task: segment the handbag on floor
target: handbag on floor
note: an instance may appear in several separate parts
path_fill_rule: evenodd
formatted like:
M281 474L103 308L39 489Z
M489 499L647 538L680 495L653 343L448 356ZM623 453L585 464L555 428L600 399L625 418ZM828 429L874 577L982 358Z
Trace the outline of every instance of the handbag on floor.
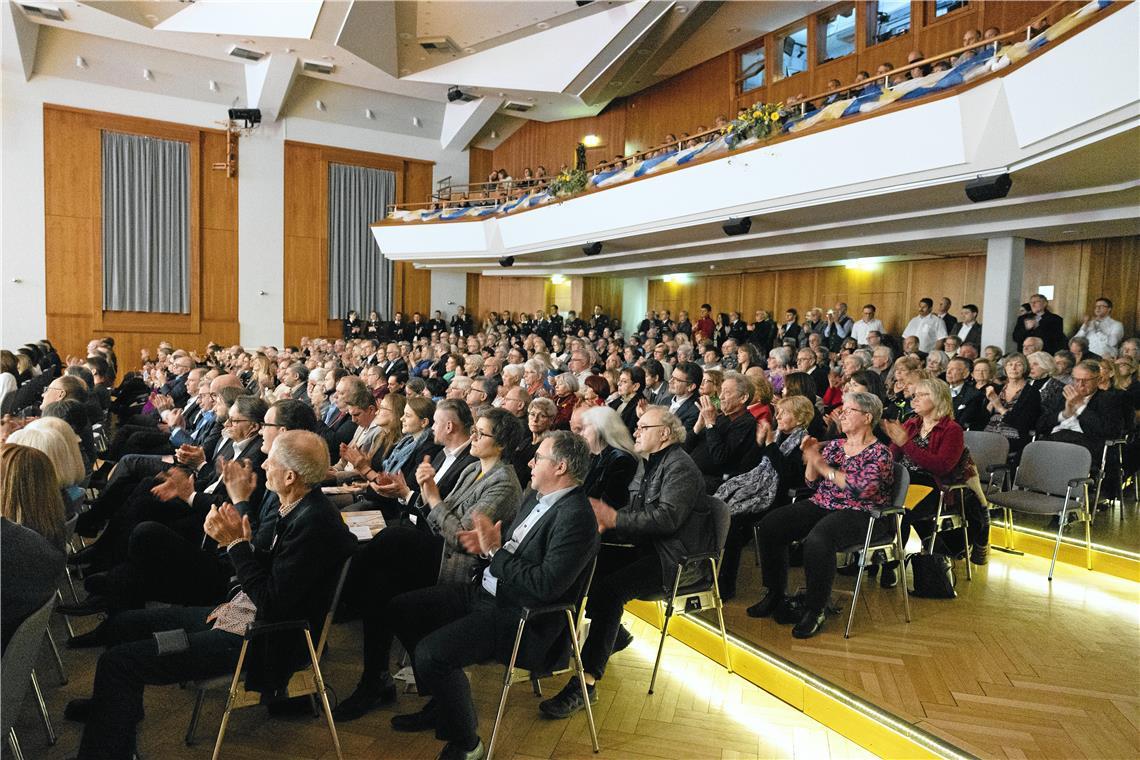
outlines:
M913 595L918 597L942 599L951 599L956 598L955 586L956 582L956 577L951 559L948 555L937 553L912 555L909 559L911 564L914 583Z

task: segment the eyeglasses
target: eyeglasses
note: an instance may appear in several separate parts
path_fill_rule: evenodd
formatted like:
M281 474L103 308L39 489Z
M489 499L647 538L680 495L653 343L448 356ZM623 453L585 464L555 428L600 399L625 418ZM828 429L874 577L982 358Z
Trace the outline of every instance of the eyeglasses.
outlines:
M492 436L492 434L484 432L480 430L476 427L472 428L471 436L473 440L479 440L483 438Z
M549 418L553 416L542 412L534 411L528 412L528 417L533 418Z
M273 423L262 423L262 428L285 428L286 426L281 424Z
M533 458L535 461L544 460L554 462L558 462L562 460L552 456L538 454L536 453Z
M239 423L250 423L254 421L247 418L241 418L230 416L225 421L224 425L235 425Z
M635 431L642 431L654 428L663 427L667 426L663 424L649 425L645 425L639 424L635 426Z

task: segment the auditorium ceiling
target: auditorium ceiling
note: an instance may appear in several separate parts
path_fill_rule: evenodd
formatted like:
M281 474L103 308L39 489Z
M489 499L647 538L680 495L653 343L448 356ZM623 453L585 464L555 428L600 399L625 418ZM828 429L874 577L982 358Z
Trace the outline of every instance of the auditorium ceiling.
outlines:
M801 17L817 4L810 2L721 2L710 0L604 2L477 0L288 0L84 0L80 2L8 1L5 12L12 13L24 76L50 75L211 102L227 107L260 107L267 121L293 114L439 139L445 148L464 148L477 133L484 147L494 146L529 119L546 121L595 115L616 97L631 94ZM447 102L451 85L480 103ZM402 117L384 122L365 116L365 109Z

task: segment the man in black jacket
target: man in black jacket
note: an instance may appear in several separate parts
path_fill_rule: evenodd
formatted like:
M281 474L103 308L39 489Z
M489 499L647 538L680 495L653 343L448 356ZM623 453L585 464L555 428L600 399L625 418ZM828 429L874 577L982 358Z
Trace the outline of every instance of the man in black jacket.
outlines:
M477 734L477 718L464 667L494 659L505 663L510 656L521 608L573 601L582 572L594 558L598 544L597 523L580 486L589 468L589 451L583 439L562 430L545 436L533 460L532 490L526 493L513 523L506 531L478 513L473 518L473 529L458 534L467 551L491 557L491 563L474 583L437 586L400 595L389 604L390 615L407 650L413 652L417 686L421 694L430 694L432 699L419 713L393 717L393 727L399 730L436 729L436 735L448 743L439 757L472 760L484 757L483 746ZM566 631L565 617L553 615L528 623L518 662L542 667L555 646L560 646Z
M682 422L687 434L692 434L700 413L698 402L700 398L699 389L703 379L703 371L700 366L693 362L681 362L672 371L669 383L669 390L671 395L668 405L671 412Z
M265 464L268 487L279 495L282 504L271 548L267 552L253 547L251 523L228 504L209 510L204 531L227 552L241 589L233 599L213 610L208 607L135 610L119 616L109 625L108 641L115 643L98 660L92 698L71 701L65 714L86 722L78 758L130 758L135 747L136 724L143 718L143 693L146 684L171 684L233 673L247 625L255 623L307 619L315 636L319 634L341 566L355 547L355 539L318 487L329 466L327 448L316 434L295 430L279 435ZM297 644L304 648L298 632L291 631L270 650L261 638L249 651L246 687L273 695L300 663ZM167 654L158 653L153 633L180 629L186 634L183 647Z
M950 389L955 421L965 430L983 431L990 417L986 407L987 401L985 395L971 382L972 361L963 357L956 357L950 360L946 370L946 381Z
M694 427L694 434L685 440L685 447L703 475L706 492L713 494L726 477L740 473L740 463L755 445L756 418L746 409L752 398L752 386L746 377L736 372L727 372L722 383L720 394L720 410L713 406L708 397L701 397L700 415Z
M1049 435L1050 440L1074 443L1085 446L1092 455L1093 462L1099 464L1105 441L1120 436L1122 432L1124 416L1119 399L1112 391L1098 390L1099 364L1095 361L1090 360L1078 363L1072 372L1072 383L1064 388L1065 406L1057 417L1057 423Z
M611 654L629 644L628 632L618 645L621 618L625 604L632 599L661 599L666 586L671 588L680 556L710 550L716 539L712 535L711 516L704 504L702 475L682 446L686 435L680 421L665 408L651 405L642 415L636 429L636 452L648 459L641 487L627 508L617 510L597 499L591 500L599 531L614 534L613 541L636 546L633 550L607 544L599 557L587 604L587 615L591 620L591 630L582 653L589 700L596 701L594 683L602 677ZM586 700L576 679L572 679L556 696L541 703L540 710L551 718L566 718L584 707ZM696 581L701 576L699 571L682 573L681 585Z
M1063 321L1061 317L1049 311L1047 298L1040 294L1034 294L1030 299L1030 313L1018 316L1012 337L1015 345L1021 346L1027 337L1040 337L1044 344L1044 350L1051 354L1066 348L1067 340L1063 330Z

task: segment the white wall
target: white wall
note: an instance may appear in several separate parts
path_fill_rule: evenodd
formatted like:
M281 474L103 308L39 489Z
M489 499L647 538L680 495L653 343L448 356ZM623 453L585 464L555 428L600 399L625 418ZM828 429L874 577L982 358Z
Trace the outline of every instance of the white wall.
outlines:
M636 333L641 320L648 309L648 277L628 277L622 279L623 294L622 299L622 325L626 335L632 335Z
M163 96L54 77L36 76L25 82L18 66L10 65L10 54L15 42L8 14L4 8L4 60L0 97L0 177L0 202L2 206L0 244L0 346L14 346L46 336L46 301L44 256L43 103L48 103L214 128L226 115L217 104ZM467 181L468 163L466 151L443 151L437 139L406 136L298 118L287 118L276 124L264 124L240 142L239 156L239 317L243 344L280 344L283 339L283 307L284 143L287 139L435 161L435 178L450 175L459 182Z
M457 306L466 306L466 273L436 270L431 270L431 311L440 310L446 319L450 319L457 311Z

